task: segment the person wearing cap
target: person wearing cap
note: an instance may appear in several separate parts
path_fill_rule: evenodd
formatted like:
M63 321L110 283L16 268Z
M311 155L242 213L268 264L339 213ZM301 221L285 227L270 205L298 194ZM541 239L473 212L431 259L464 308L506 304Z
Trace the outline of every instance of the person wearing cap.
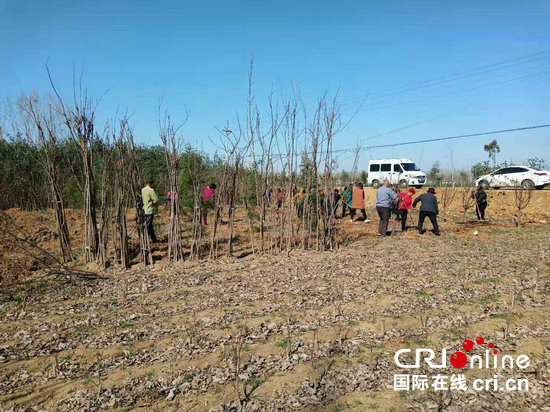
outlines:
M391 204L397 200L397 195L390 186L388 179L385 179L380 187L377 191L377 196L376 207L378 214L380 218L378 236L387 236L387 229L391 214Z
M402 232L405 232L407 228L406 223L407 221L408 211L411 210L412 201L412 197L416 192L414 188L410 188L407 192L401 192L399 195L399 204L398 215L401 221L401 226Z
M412 203L412 207L416 207L417 203L420 202L421 204L419 215L418 229L420 234L424 234L423 223L426 217L429 218L433 226L435 235L440 236L439 228L437 221L437 216L439 212L438 207L438 203L437 199L435 195L436 193L434 188L429 188L427 192L417 197Z
M146 186L141 190L145 221L147 232L151 239L152 243L157 243L157 238L154 229L153 222L155 210L158 203L158 197L154 189L154 181L150 179L146 181Z
M472 198L476 200L476 214L478 220L485 221L485 210L488 204L487 201L487 194L484 189L482 185L479 185L476 192L472 193Z

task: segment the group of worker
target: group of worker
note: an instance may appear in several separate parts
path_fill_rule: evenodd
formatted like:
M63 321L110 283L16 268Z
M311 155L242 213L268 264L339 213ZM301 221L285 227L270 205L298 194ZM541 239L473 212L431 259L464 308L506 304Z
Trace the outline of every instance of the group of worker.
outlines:
M396 187L392 189L388 180L384 180L383 184L378 188L376 196L376 208L379 218L378 236L386 236L388 232L388 227L392 214L401 224L401 231L405 232L407 228L407 218L410 210L420 203L418 224L417 228L420 234L425 234L424 223L426 217L431 221L435 235L440 236L439 226L437 221L437 217L439 213L438 202L434 188L429 188L427 192L413 199L416 192L415 188L410 188L406 191L399 192ZM365 197L362 182L355 185L351 184L338 193L342 203L342 218L346 217L346 209L350 210L350 221L354 223L357 209L362 213L364 222L369 223L370 221L367 217L365 207ZM485 221L485 211L487 207L487 195L482 186L478 186L477 190L470 195L475 201L477 220Z
M144 214L144 221L147 231L152 243L158 243L153 223L155 210L159 202L158 196L154 189L154 183L153 179L146 180L146 186L142 188L141 194L142 196L142 206ZM213 208L215 201L215 189L217 188L216 184L212 183L203 190L201 213L201 220L203 225L208 225L207 218L208 210ZM180 201L177 192L168 191L166 198L166 206L170 207L171 203Z
M378 236L384 237L388 235L388 225L393 214L400 223L402 232L407 230L407 222L408 212L419 203L421 203L419 215L418 230L420 234L424 234L425 230L423 226L426 216L432 222L434 234L438 236L440 235L439 227L437 221L437 216L439 212L437 199L435 196L435 189L431 188L425 193L412 200L416 192L414 188L411 188L407 191L399 192L391 188L388 180L384 180L376 194L376 209L379 217ZM340 193L342 204L342 218L346 217L346 210L349 209L350 213L350 221L355 223L355 216L357 211L361 211L364 222L369 223L365 208L365 196L362 182L355 185L351 184Z
M392 216L401 223L401 231L405 232L407 228L407 220L409 211L420 203L419 215L417 229L420 234L425 234L424 223L426 217L431 221L434 235L440 236L439 226L437 220L439 212L435 189L430 187L427 192L413 199L416 192L415 188L410 188L406 191L400 191L391 187L388 180L385 180L377 190L376 197L376 209L379 217L378 236L388 236L388 226ZM323 190L319 188L319 195L326 200L329 212L336 218L339 204L341 204L342 210L341 218L345 218L348 209L351 222L356 222L362 218L355 219L357 212L361 213L363 222L369 223L365 207L365 195L362 182L348 185L340 192L337 188L326 197ZM150 179L142 190L142 198L145 224L149 235L153 243L157 242L153 224L154 212L155 208L158 203L158 197L154 189L154 182ZM207 218L208 210L214 207L216 185L212 182L203 192L201 215L202 225L208 225ZM481 186L471 195L476 201L476 212L478 220L485 220L485 210L487 206L487 195ZM297 187L293 186L290 192L298 205L300 199L306 195L305 190L299 191ZM281 209L284 199L283 190L279 187L275 193L276 208ZM271 185L265 191L265 199L267 203L271 203L274 191ZM177 193L169 192L167 196L167 207L173 201L179 201Z

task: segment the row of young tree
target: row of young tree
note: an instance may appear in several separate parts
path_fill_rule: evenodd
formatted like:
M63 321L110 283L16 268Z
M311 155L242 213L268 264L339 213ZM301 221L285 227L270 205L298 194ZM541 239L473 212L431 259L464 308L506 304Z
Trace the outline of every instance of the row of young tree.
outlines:
M83 255L86 262L95 262L104 266L114 261L128 268L132 258L129 246L131 233L137 233L141 263L151 264L151 250L145 228L140 189L148 178L154 178L160 193L171 192L178 201L169 202L168 257L175 261L233 254L236 237L235 221L237 208L246 224L251 253L280 252L297 248L331 249L336 246L333 206L330 199L338 177L332 172L337 169L332 148L334 136L344 127L337 98L323 95L309 111L297 92L277 101L269 97L267 115L261 114L253 92L253 77L251 64L246 122L237 119L220 131L219 141L212 141L220 149L215 156L210 157L193 148L185 139L182 132L187 116L177 121L159 104L158 131L162 146L148 147L137 145L129 118L123 115L99 126L96 118L97 103L82 88L74 91L74 98L69 102L63 99L52 82L53 96L24 95L4 112L10 126L6 138L0 141L0 177L5 188L0 199L0 207L53 208L55 215L61 256L66 263L73 259L65 210L66 206L82 208L84 221ZM202 189L211 182L217 183L212 224L206 239L201 220L206 206L202 197ZM284 207L272 208L265 191L272 186L281 187L285 195ZM128 228L127 217L135 215L135 230ZM223 238L221 234L222 212L227 218ZM299 201L294 194L298 186L303 193Z

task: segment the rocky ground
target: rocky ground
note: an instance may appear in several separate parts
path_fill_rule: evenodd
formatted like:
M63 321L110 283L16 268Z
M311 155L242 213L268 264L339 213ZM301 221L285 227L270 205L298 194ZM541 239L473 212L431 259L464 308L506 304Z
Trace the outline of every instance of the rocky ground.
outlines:
M61 285L42 282L3 296L0 305L0 406L5 410L155 410L238 411L240 399L246 411L303 410L337 411L346 410L550 410L550 308L549 255L550 231L547 224L531 224L522 229L492 224L467 229L447 224L441 237L410 232L383 239L374 237L374 226L341 221L342 228L358 236L335 252L292 251L289 256L256 256L142 269L108 272L106 279ZM445 347L448 354L461 349L463 340L481 336L494 343L500 354L527 354L532 362L527 369L464 371L469 384L474 377L525 378L529 380L529 392L475 391L469 386L467 391L394 391L394 374L413 373L395 366L394 355L399 348L433 348L437 355ZM435 372L424 367L414 374L458 373L451 365Z

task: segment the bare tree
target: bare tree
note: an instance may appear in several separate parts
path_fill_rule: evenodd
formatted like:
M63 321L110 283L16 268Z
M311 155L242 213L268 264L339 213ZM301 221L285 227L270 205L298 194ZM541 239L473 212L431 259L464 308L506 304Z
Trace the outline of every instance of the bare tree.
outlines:
M467 186L461 189L461 202L463 213L463 218L462 220L465 225L466 222L466 217L467 213L475 204L475 197L471 195L475 192L473 188Z
M204 183L204 179L203 178L205 170L203 163L203 158L189 146L185 148L185 153L183 167L187 172L191 179L193 194L193 208L192 223L191 244L190 259L193 260L201 258L202 228L201 216L204 212L202 209L202 196L201 189Z
M442 216L444 221L447 221L448 217L447 212L450 206L454 201L456 197L457 191L454 187L454 180L453 183L453 188L446 184L441 192L440 199L441 207L442 205L443 216Z
M129 198L131 182L131 162L127 152L127 134L130 134L127 117L123 117L120 121L118 131L113 126L113 141L114 145L112 165L114 172L114 190L113 197L115 220L115 240L117 257L123 268L130 268L130 258L128 244L128 234L126 214L129 204Z
M59 129L58 128L58 120L50 102L47 108L40 102L37 95L33 94L29 96L23 96L19 104L22 126L24 130L24 134L29 142L37 145L40 149L38 160L47 174L50 187L51 200L54 213L59 243L60 253L64 262L69 262L73 260L67 223L65 215L63 198L59 184L59 174L57 166L57 150Z
M323 109L323 123L324 145L325 156L324 163L323 183L325 194L323 207L324 211L322 219L323 224L322 231L322 250L332 250L335 246L335 210L337 206L335 203L335 197L333 191L335 184L332 172L336 167L333 157L333 148L332 148L334 136L340 131L340 109L337 100L338 94L336 94L330 103L325 102Z
M183 248L181 242L181 233L180 210L178 191L178 182L180 167L179 163L183 144L183 139L180 133L180 130L187 120L187 114L184 121L178 125L173 122L170 116L167 112L163 112L159 103L159 135L164 146L165 150L165 154L169 175L169 185L172 196L170 203L170 218L168 236L168 255L171 260L179 261L183 259Z
M108 241L109 225L111 218L111 211L112 209L110 203L112 199L113 183L111 176L112 162L112 149L109 136L107 131L105 138L101 142L102 158L100 206L100 221L98 233L98 258L103 267L106 268L108 264Z
M136 146L134 141L133 132L126 121L123 126L122 133L124 137L126 151L126 155L128 162L128 173L127 177L129 190L136 213L136 226L140 244L140 250L141 262L146 266L153 263L151 253L146 227L145 217L141 194L141 186L143 182L143 178L141 174L139 161L136 152Z
M228 162L230 162L229 167L229 211L228 246L227 255L232 257L234 244L234 231L235 209L236 198L237 180L241 158L241 154L237 151L240 137L231 143L230 156Z
M260 248L262 252L266 250L266 220L268 209L268 200L266 197L266 192L269 187L269 176L273 169L273 150L278 130L282 121L279 117L278 109L273 105L273 96L270 97L270 112L271 124L269 130L265 133L261 132L260 123L260 114L254 100L253 89L253 66L254 62L252 57L250 66L248 88L248 114L247 119L248 143L247 145L250 149L252 158L256 191L256 200L260 210L259 216L260 224ZM260 152L256 153L256 145L259 144Z
M66 105L54 85L49 69L47 68L50 83L60 103L60 111L71 138L77 145L80 155L84 182L82 186L84 217L84 253L85 261L89 262L98 258L98 253L99 239L96 214L96 203L94 177L92 165L93 163L93 140L95 136L95 131L94 127L96 106L92 100L88 95L87 90L82 87L82 74L79 80L79 87L73 86L73 104L70 106Z

